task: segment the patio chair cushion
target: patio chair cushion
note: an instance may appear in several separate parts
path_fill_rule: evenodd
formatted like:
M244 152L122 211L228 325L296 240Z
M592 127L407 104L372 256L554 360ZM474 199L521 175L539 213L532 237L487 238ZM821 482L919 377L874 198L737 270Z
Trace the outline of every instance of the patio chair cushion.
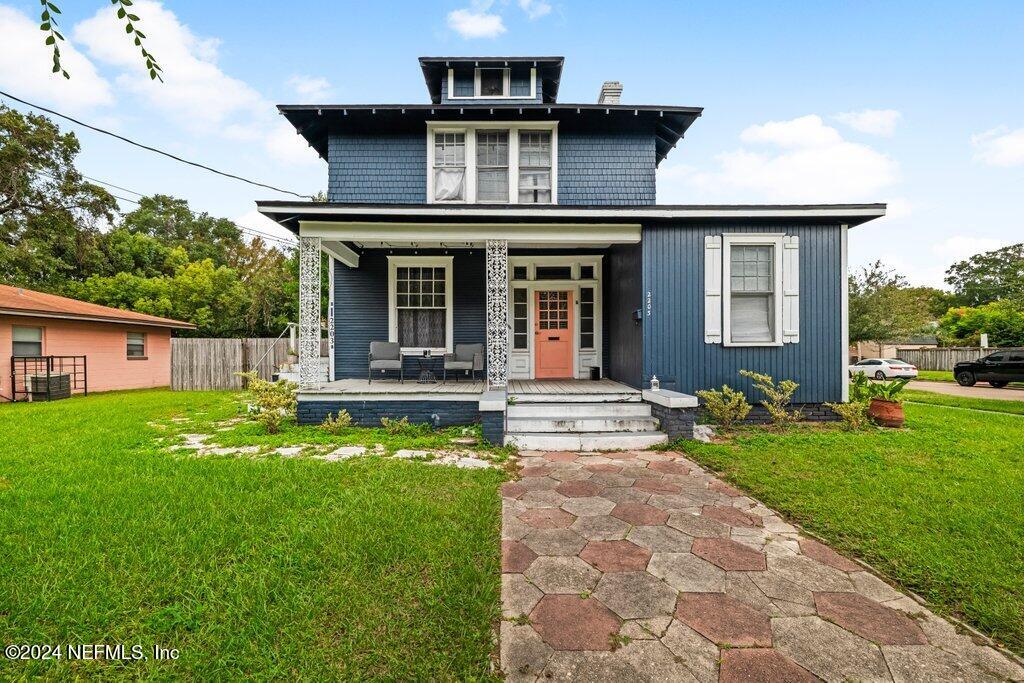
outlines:
M396 360L385 359L387 360L371 360L369 367L372 369L400 369L402 366L402 362L400 359Z
M457 361L463 362L467 361L472 362L478 355L482 356L483 352L483 344L456 344L454 356Z
M461 369L470 370L474 369L472 360L461 361L459 360L446 360L443 367L447 370L456 370Z
M370 343L370 348L369 353L373 360L401 360L401 348L399 342L384 342L376 341Z

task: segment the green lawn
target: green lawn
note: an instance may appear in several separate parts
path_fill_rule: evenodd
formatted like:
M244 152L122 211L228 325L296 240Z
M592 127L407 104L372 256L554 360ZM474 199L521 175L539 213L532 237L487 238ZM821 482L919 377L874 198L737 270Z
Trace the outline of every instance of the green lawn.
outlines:
M730 445L699 444L685 447L690 456L716 470L769 505L829 540L836 548L862 558L947 613L957 615L1019 652L1024 651L1024 417L932 405L906 404L907 426L904 430L873 430L855 433L804 426L782 434L746 429Z
M988 411L1024 415L1024 401L959 397L923 391L905 389L902 393L903 398L908 402L984 411Z
M956 382L951 371L918 370L918 379L927 381L948 382Z
M180 649L180 659L172 663L12 663L0 658L0 678L109 676L203 679L466 679L491 677L492 629L499 616L500 470L465 470L372 457L331 464L307 458L191 457L167 453L153 439L235 414L229 393L178 393L156 390L105 394L48 404L0 406L0 643L92 643L159 644ZM283 443L328 438L316 429L292 429L286 435L264 439ZM218 434L224 442L242 439L254 426ZM175 415L193 418L191 423L170 422ZM163 432L146 423L163 421Z

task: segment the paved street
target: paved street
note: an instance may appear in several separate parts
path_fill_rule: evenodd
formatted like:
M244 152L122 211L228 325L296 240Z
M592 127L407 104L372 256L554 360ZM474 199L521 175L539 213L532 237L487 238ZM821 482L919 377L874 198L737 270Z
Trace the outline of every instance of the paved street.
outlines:
M678 454L646 452L592 454L526 452L521 455L521 479L503 484L501 667L510 680L807 681L979 681L1024 680L1024 669L994 649L979 644L858 564L800 533L771 510L710 475Z
M1007 387L1000 390L985 383L979 383L972 387L964 387L951 382L913 381L906 386L910 389L961 397L1005 400L1024 401L1024 389L1013 387Z

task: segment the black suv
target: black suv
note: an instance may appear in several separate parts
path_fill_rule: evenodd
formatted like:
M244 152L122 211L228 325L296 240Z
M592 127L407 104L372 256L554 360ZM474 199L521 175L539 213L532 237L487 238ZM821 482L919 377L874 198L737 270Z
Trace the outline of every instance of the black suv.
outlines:
M988 382L993 387L1002 388L1011 382L1024 382L1024 350L1013 350L996 352L975 361L959 362L955 364L953 371L956 381L963 386L972 386L978 381Z

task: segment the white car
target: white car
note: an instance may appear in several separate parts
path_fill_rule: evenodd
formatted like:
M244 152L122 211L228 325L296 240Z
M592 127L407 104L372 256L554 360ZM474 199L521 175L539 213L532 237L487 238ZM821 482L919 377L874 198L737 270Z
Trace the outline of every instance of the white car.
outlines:
M913 365L897 359L875 359L864 359L853 365L849 366L849 373L851 378L856 373L866 374L870 378L881 380L896 378L915 378L919 375L917 368Z

